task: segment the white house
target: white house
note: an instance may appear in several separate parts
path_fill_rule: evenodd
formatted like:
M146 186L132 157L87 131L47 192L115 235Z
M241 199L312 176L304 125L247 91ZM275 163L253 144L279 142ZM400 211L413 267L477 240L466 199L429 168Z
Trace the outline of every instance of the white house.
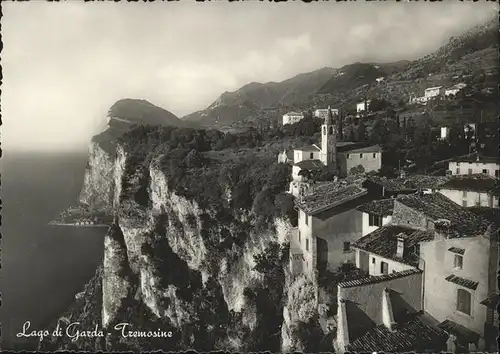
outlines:
M448 127L441 127L440 130L440 139L443 140L448 139L449 137L450 132L450 128Z
M500 190L498 182L498 179L482 174L476 175L457 175L451 178L450 180L439 187L438 192L439 192L457 204L466 207L470 207L479 206L493 208L499 208L499 200Z
M357 206L357 210L363 213L362 220L362 237L374 231L383 226L390 224L392 220L392 216L394 205L394 198L389 198L385 199L371 201L364 204L358 207Z
M445 96L455 95L462 89L467 86L465 83L460 83L455 85L445 90Z
M328 108L326 109L316 109L314 112L314 117L324 119L327 117L328 113ZM331 109L333 115L338 115L339 113L338 109Z
M385 78L383 77L380 77L376 78L376 81L379 83L383 81L384 81Z
M302 113L294 112L289 112L284 115L283 116L283 125L289 124L293 124L298 122L304 118L304 116Z
M467 175L480 174L480 173L498 178L500 177L499 173L500 171L500 163L498 157L487 157L476 155L472 156L468 156L462 157L452 160L448 164L448 169L452 175Z
M367 100L366 102L364 101L360 102L356 104L356 108L357 112L367 111L369 107L371 100Z
M444 91L444 90L443 86L438 86L436 87L432 87L425 89L424 96L428 101L431 98L437 97L438 96L443 95Z
M340 176L345 176L352 173L352 169L361 166L363 167L363 172L379 171L382 166L382 148L378 145L371 146L344 151L338 154L338 165Z

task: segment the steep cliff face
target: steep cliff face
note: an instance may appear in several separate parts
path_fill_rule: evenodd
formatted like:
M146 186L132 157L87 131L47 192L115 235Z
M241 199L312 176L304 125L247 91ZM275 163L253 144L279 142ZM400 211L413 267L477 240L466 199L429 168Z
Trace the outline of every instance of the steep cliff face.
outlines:
M98 141L92 140L89 150L87 166L86 166L83 186L78 200L82 203L96 208L103 209L111 207L114 194L114 190L113 181L114 183L113 172L115 156L112 151L107 151L100 145Z
M102 282L96 281L94 286L102 286L102 296L96 291L84 294L81 301L96 303L96 295L101 306L92 310L93 316L100 318L99 326L113 334L102 341L87 345L86 349L94 350L105 344L106 349L187 349L210 350L214 349L235 350L267 349L260 338L267 338L270 330L279 332L283 310L279 301L270 301L271 296L284 296L281 290L266 297L266 291L283 288L283 281L257 270L254 256L266 254L273 244L286 251L291 226L286 219L276 218L266 230L256 228L249 211L240 210L231 212L222 219L216 207L201 207L195 198L189 199L179 194L170 186L163 170L153 162L146 168L126 153L122 146L117 146L115 156L105 153L97 144L92 144L81 202L112 208L116 219L105 237ZM122 338L112 331L117 323L131 323L131 330L143 331L148 328L159 328L172 331L173 338L151 342L134 338ZM277 313L275 324L270 327L265 318L270 312ZM74 348L75 343L58 342L56 349ZM287 263L283 262L275 267L279 276ZM279 350L279 334L271 340L278 346L273 350ZM83 316L78 310L74 310L74 316Z

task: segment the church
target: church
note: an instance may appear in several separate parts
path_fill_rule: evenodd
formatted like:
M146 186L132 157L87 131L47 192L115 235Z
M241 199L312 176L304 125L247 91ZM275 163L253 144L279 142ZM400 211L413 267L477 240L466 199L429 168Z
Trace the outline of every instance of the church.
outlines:
M302 147L293 150L293 155L285 150L278 157L278 161L284 163L293 163L292 172L292 181L290 185L289 193L297 197L305 192L305 190L308 186L307 179L301 171L310 171L324 169L325 166L335 173L336 177L345 177L351 174L355 173L376 171L380 170L382 162L382 151L380 146L376 145L371 146L361 143L348 142L338 141L337 136L336 122L331 108L328 106L328 112L321 128L321 144L315 144Z

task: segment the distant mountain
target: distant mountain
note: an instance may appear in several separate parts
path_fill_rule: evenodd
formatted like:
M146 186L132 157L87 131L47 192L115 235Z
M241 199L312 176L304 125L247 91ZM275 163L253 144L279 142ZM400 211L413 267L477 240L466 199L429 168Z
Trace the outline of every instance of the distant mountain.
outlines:
M204 126L223 126L242 119L254 116L259 115L262 110L277 106L288 106L309 99L311 95L318 91L338 70L330 68L324 68L308 73L298 75L290 79L280 82L271 82L263 84L254 82L246 85L234 92L225 92L213 103L205 109L185 116L183 120L190 122L198 122Z
M423 95L423 91L426 87L442 85L448 86L464 80L479 70L490 78L498 76L498 18L493 19L471 29L456 37L451 37L448 43L434 52L419 59L410 61L405 60L389 63L356 63L347 65L339 69L325 68L308 73L302 74L281 82L251 83L234 92L225 92L217 100L204 110L187 115L181 119L190 122L198 122L201 126L218 128L254 126L258 124L267 124L272 120L279 120L280 116L289 110L305 111L329 105L353 108L354 104L366 95L385 99L396 103L407 102L410 96ZM383 77L383 81L377 79Z
M128 99L121 99L112 105L108 112L108 117L112 120L119 121L123 123L137 124L158 125L187 126L190 124L180 119L172 113L145 100L139 99Z

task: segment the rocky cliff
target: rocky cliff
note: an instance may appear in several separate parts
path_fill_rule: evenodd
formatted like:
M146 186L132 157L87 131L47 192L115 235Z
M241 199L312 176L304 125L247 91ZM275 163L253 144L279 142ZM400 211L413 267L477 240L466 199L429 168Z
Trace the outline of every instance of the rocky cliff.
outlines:
M170 169L160 162L163 156L159 153L151 159L141 159L130 147L136 143L123 144L117 141L114 151L103 147L98 141L92 141L84 185L79 199L83 202L109 208L114 216L114 222L105 237L103 266L96 274L72 308L57 321L63 325L77 321L88 330L96 326L104 332L104 337L82 337L77 340L61 337L41 344L41 349L96 350L146 350L150 349L179 350L187 349L208 350L218 349L235 351L262 350L280 351L283 332L286 348L296 347L291 328L297 320L308 321L315 306L314 292L312 287L293 296L287 293L287 287L292 281L287 273L288 243L291 226L286 217L276 216L263 225L254 214L260 203L250 208L231 207L233 196L239 194L236 187L220 182L225 202L210 204L199 200L196 193L179 192L184 189L171 184ZM131 331L162 331L171 335L159 338L125 336L115 328L120 323L127 323ZM214 189L218 187L207 183L205 188ZM283 327L284 303L286 319ZM306 298L308 305L299 305ZM305 306L310 310L301 310Z

